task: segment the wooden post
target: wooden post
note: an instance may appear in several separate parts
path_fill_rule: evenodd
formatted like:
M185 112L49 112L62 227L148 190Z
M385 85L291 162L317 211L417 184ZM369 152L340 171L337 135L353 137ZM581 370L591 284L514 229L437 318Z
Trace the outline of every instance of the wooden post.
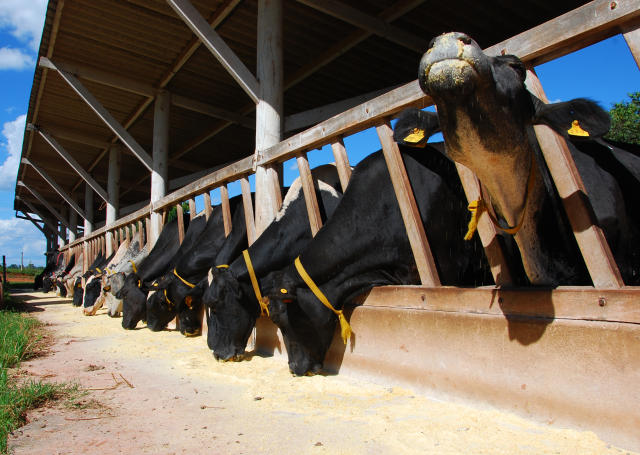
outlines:
M147 251L150 252L153 247L151 243L151 218L150 216L146 218L146 227L145 225L146 231L146 241Z
M624 286L621 276L603 232L592 215L593 211L585 188L564 138L545 125L535 125L534 129L546 162L564 206L578 244L595 287L602 288L618 288ZM527 87L535 95L544 102L548 104L548 100L534 70L530 67L527 71Z
M183 242L184 238L185 231L184 224L184 216L183 209L181 203L176 204L176 211L178 230L179 237L179 241L180 245Z
M507 285L512 283L512 278L506 262L504 254L496 237L497 233L495 227L487 215L483 213L478 220L477 231L485 251L490 268L496 285ZM468 202L478 200L480 196L480 182L472 171L464 165L455 162Z
M2 256L3 274L3 283L5 283L5 285L7 281L6 272L6 259L5 255Z
M331 143L333 153L339 177L341 185L343 192L345 191L349 181L351 174L351 168L349 163L348 158L342 137L338 137L335 141Z
M139 220L138 223L138 225L139 245L141 251L144 246L144 233L142 220Z
M212 212L211 199L209 191L204 192L204 205L205 217L208 222L210 216Z
M88 183L85 183L84 208L85 217L84 222L84 237L86 237L93 232L93 213L94 209L93 202L93 191L91 187ZM87 271L92 259L89 257L92 253L89 242L84 242L83 269L83 274ZM83 278L83 288L85 283Z
M154 110L153 151L153 169L151 177L151 203L155 202L166 195L168 175L169 135L170 106L171 100L170 92L162 91L156 96ZM162 229L161 214L152 211L151 218L151 229L148 241L151 248L154 245Z
M315 236L322 226L322 222L318 202L317 200L312 176L306 153L304 153L297 156L296 158L302 186L306 204L309 222L311 230L312 236Z
M634 58L639 69L640 69L640 27L636 25L627 29L623 30L623 36Z
M75 210L71 209L69 211L69 224L71 227L69 230L69 241L70 243L75 241L76 240L76 236L78 220L77 221L78 214Z
M226 184L223 184L220 188L223 220L225 235L227 238L232 228L232 222L231 218L229 201L228 190Z
M190 216L190 220L193 220L197 215L197 211L195 201L192 197L188 200Z
M409 180L397 143L393 140L393 131L388 120L376 128L393 185L414 257L422 284L426 286L439 286L440 282L435 264Z
M121 150L120 145L115 144L110 147L109 152L108 178L107 187L108 199L106 209L106 220L105 225L107 228L115 222L118 216L119 206L120 166L121 168ZM108 258L115 250L117 246L117 242L114 238L115 232L107 231L106 236L106 254Z
M257 78L260 82L259 91L259 99L256 109L256 155L260 156L261 152L267 148L280 142L282 137L283 109L283 62L282 39L282 13L283 7L282 0L258 0L257 69ZM256 170L256 185L255 220L257 235L261 234L274 218L281 205L279 178L276 169L272 166L258 166Z
M243 206L246 226L247 234L247 239L249 247L257 238L254 218L253 205L249 181L247 176L244 176L240 179L243 202Z

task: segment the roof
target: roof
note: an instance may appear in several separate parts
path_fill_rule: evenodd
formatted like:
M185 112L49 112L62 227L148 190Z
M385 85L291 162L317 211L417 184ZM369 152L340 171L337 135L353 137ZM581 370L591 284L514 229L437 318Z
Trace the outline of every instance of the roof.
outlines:
M153 139L154 93L167 89L173 96L170 121L170 181L178 186L177 178L224 165L255 153L255 104L164 0L49 0L39 55L67 68L151 156ZM588 2L575 0L525 0L518 2L503 0L436 2L421 0L362 0L355 11L351 3L327 0L283 1L284 117L361 95L387 89L416 79L418 62L431 37L454 30L468 33L484 48L522 32ZM106 189L109 144L120 142L115 135L57 72L38 65L35 72L26 121L48 133ZM193 5L254 75L256 71L258 0L192 0ZM22 156L42 169L83 207L84 182L40 135L26 130ZM120 208L149 201L150 173L140 161L126 149L122 156L120 196ZM31 165L21 162L17 179L36 191L57 209L65 202ZM26 200L46 214L44 206L23 186L16 185L15 209L32 212L21 200ZM96 196L95 223L104 220L104 211L98 211L102 201ZM301 127L287 122L294 128L285 134L289 135Z

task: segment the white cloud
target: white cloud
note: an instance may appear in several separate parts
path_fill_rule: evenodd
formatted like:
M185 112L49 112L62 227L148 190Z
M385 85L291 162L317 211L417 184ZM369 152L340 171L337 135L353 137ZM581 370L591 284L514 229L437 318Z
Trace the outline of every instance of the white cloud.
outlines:
M6 257L7 265L12 264L20 264L21 256L22 252L24 255L24 262L26 266L30 261L37 265L44 265L44 254L46 247L46 241L42 233L29 221L21 219L14 218L10 219L0 219L0 230L3 234L0 238L0 250Z
M26 115L22 114L13 121L5 123L2 130L2 134L5 140L0 143L0 148L5 148L8 155L4 162L0 167L0 190L5 190L12 191L16 181L17 172L19 165L21 154L23 136L25 127Z
M37 51L42 33L47 4L47 0L0 0L0 28L9 28L12 35L18 39L28 44L32 51Z
M19 49L14 49L6 47L2 47L0 50L0 70L21 70L33 67L35 61L33 57L25 53Z

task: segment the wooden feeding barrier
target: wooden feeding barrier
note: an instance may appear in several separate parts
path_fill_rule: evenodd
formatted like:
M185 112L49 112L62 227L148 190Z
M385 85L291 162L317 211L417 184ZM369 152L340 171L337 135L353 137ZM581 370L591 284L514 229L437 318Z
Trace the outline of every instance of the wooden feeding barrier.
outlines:
M586 197L571 197L586 194L564 140L544 126L535 128L546 161L561 197L594 285L581 287L503 289L501 285L510 284L511 276L495 237L495 227L483 216L477 227L497 286L466 289L441 285L399 151L392 139L390 120L406 107L427 107L430 102L415 80L309 128L249 157L217 170L66 246L63 250L82 245L88 264L105 248L106 234L125 228L125 237L149 238L151 214L161 214L177 206L181 242L184 237L181 202L188 201L192 218L195 214L194 198L204 194L206 219L212 214L209 191L219 187L226 236L232 229L226 183L240 179L249 244L256 240L256 228L248 177L255 172L255 166L273 166L295 157L300 173L312 234L322 228L306 152L330 144L344 189L351 174L343 138L375 126L383 150L423 286L378 287L363 298L362 304L349 310L356 343L345 347L336 336L325 364L328 368L403 383L428 390L434 394L481 402L561 424L597 430L600 435L625 446L640 449L640 399L635 386L640 380L640 288L625 286L601 230L592 222ZM640 9L638 1L594 1L485 50L488 55L517 54L530 68L622 31L638 62ZM283 340L272 338L273 327L263 318L258 323L257 346L283 356ZM481 184L469 169L456 165L468 200L475 200ZM544 91L531 69L528 81L531 90L544 101Z

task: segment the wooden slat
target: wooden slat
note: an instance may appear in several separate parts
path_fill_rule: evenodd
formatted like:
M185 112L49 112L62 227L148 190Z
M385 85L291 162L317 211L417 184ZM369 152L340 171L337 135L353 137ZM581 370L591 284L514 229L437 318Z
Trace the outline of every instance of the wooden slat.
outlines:
M247 176L243 176L240 180L243 201L243 205L247 234L248 245L250 246L256 240L257 236L254 217L252 196L251 195L250 184Z
M342 137L338 137L331 145L337 169L341 185L343 192L346 191L347 186L350 179L351 173L351 167L349 163L347 154Z
M145 235L146 241L148 246L147 247L149 253L151 250L151 245L148 245L151 238L150 232L151 224L151 216L147 216L149 217L146 217L146 231Z
M309 222L311 230L312 236L315 236L322 226L322 222L318 202L317 200L312 176L306 153L297 156L296 158L305 200Z
M480 237L496 285L510 285L513 281L503 251L496 237L497 233L495 227L486 213L483 213L478 220L477 228L477 232ZM480 198L480 182L472 171L464 165L455 162L468 202L474 201Z
M192 197L188 200L190 216L190 220L193 220L197 215L197 211L195 201Z
M179 241L180 245L183 242L184 238L185 231L184 222L184 215L182 206L179 202L176 206L177 214L177 221L178 227Z
M617 288L625 286L603 232L592 215L593 211L585 188L564 138L545 125L535 125L534 129L546 162L562 201L589 273L595 286L599 288ZM544 102L548 103L545 93L534 71L530 68L527 72L527 84L530 91Z
M435 264L409 180L397 143L393 140L393 131L388 121L376 128L393 185L416 264L422 284L428 286L440 286L440 281Z
M225 184L220 187L221 201L222 211L225 236L228 236L231 231L232 227L232 223L230 211L229 199L228 190Z
M635 25L623 30L623 36L637 64L638 68L640 68L640 26Z
M211 199L209 191L206 191L203 196L204 196L204 205L205 217L208 222L210 216L212 212Z
M139 220L137 224L138 225L139 245L141 251L144 246L144 233L143 224L141 220Z

